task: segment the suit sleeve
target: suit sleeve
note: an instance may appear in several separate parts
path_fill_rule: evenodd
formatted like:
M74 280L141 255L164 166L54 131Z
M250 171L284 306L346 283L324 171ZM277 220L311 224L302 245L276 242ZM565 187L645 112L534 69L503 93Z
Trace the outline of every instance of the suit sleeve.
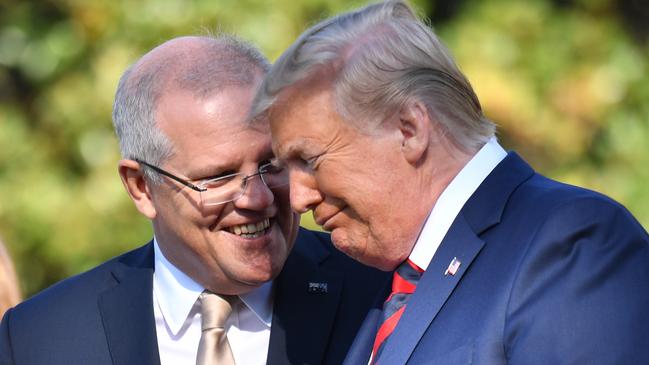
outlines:
M649 364L649 239L647 233L623 207L603 197L596 196L568 202L555 209L534 236L520 265L509 302L505 330L505 352L510 364Z
M0 325L0 365L9 365L14 364L13 358L13 354L10 337L9 330L9 321L12 310L10 308L5 314Z

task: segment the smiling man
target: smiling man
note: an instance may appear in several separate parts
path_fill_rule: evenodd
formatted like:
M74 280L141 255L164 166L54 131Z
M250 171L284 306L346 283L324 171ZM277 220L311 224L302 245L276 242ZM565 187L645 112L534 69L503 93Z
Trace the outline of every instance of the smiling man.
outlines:
M537 173L514 152L507 153L496 140L494 123L483 115L477 96L436 34L402 1L386 1L322 21L303 33L274 64L255 100L255 110L270 116L274 152L290 172L291 205L298 212L312 210L315 220L331 233L335 246L357 260L384 270L395 270L392 285L366 319L345 362L350 365L455 364L649 364L649 235L623 206L600 194L547 179Z
M116 258L88 272L55 285L8 312L0 329L0 364L8 364L340 364L385 275L358 264L332 248L328 235L299 229L299 218L289 205L288 173L274 162L269 131L264 120L251 129L246 120L256 90L269 66L266 60L253 47L227 36L219 38L185 37L171 40L150 51L125 72L116 91L113 119L123 158L119 163L119 175L136 208L153 223L154 238L149 244Z

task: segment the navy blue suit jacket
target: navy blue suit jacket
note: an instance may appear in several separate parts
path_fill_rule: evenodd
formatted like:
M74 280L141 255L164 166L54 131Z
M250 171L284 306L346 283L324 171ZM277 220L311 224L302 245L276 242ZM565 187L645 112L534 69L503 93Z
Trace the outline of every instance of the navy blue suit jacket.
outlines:
M62 364L131 364L135 365L159 364L159 359L152 299L153 245L149 244L118 257L90 271L58 283L7 312L0 328L0 365ZM276 282L276 288L268 358L268 364L340 364L378 290L383 287L388 279L386 274L358 264L333 248L327 234L313 232L301 229L297 242ZM327 283L325 291L323 286L309 290L309 283Z
M510 153L487 178L467 202L453 223L410 299L398 325L386 343L379 364L519 364L534 365L577 364L649 364L649 238L646 232L623 206L600 194L553 181L537 174L516 154ZM382 306L379 301L368 315L346 359L345 364L367 365ZM443 275L454 257L462 262L455 275Z

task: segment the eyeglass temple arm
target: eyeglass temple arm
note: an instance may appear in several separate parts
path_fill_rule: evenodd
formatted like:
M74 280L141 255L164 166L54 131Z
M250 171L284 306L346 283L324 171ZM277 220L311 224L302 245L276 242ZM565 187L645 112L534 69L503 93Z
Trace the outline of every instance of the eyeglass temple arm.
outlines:
M206 188L202 188L182 179L158 167L141 160L135 158L135 161L148 167L159 173L168 177L194 190L199 192L203 192L207 190Z

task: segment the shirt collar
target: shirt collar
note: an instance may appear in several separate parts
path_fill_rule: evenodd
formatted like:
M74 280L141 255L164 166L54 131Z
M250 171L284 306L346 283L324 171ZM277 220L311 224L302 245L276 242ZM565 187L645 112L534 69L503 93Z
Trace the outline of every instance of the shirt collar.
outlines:
M269 328L271 327L272 318L273 298L272 291L273 293L273 281L267 282L254 290L245 294L239 296L242 302L254 313L257 318Z
M204 291L204 287L176 267L162 254L157 241L154 236L154 256L155 268L153 282L153 290L163 317L169 328L174 335L178 334L200 294ZM260 321L270 328L272 319L272 282L268 282L250 292L239 296L241 300L249 310L251 310Z
M416 265L425 270L428 266L438 248L453 222L466 202L496 166L506 157L507 153L498 143L494 136L484 145L460 171L441 194L427 218L423 228L409 257Z

